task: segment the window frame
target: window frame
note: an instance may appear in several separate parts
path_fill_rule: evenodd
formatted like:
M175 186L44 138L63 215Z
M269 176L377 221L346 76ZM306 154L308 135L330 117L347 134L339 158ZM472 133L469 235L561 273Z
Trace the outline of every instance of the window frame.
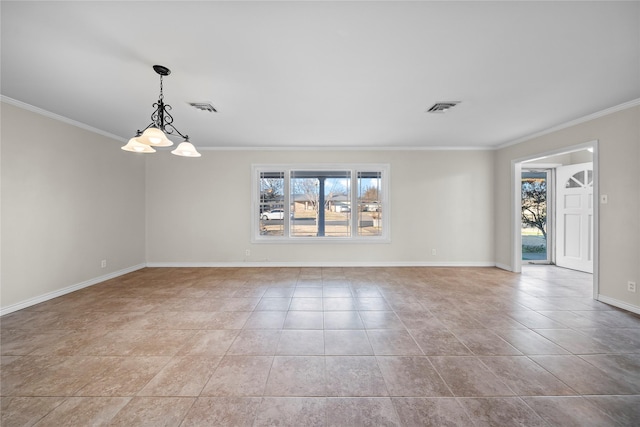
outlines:
M303 244L316 243L390 243L390 210L390 165L378 163L348 163L340 164L336 163L328 164L293 163L289 164L252 164L251 202L250 206L251 218L251 243L279 243L284 244L299 243ZM358 219L352 217L350 225L350 236L292 236L290 212L291 206L291 174L295 171L324 171L328 172L343 171L350 171L350 204L352 212L358 213L358 172L381 172L381 196L380 202L383 207L381 234L372 236L363 236L358 234ZM261 173L284 173L283 191L285 212L283 222L284 232L282 236L261 235L260 224L260 179Z

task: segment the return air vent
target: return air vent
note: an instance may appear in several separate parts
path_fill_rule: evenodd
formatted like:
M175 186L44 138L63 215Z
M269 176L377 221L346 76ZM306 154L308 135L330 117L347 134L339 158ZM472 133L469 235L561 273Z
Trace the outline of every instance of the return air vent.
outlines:
M427 112L432 113L444 113L448 111L455 106L461 102L459 101L452 101L448 102L438 102L428 109Z
M199 110L210 112L217 112L217 111L210 102L189 102L188 104L195 108Z

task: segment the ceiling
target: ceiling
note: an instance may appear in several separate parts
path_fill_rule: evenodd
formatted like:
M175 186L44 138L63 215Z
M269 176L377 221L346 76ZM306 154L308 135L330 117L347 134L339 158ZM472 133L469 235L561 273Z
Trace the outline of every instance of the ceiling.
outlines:
M640 1L554 2L319 1L247 2L177 1L106 2L1 1L1 94L126 140L148 125L159 90L159 77L151 67L161 63L173 71L164 80L164 101L171 104L176 127L199 148L305 148L309 147L398 148L439 147L464 148L493 148L617 105L640 98ZM458 106L445 114L428 114L426 109L440 101L461 101ZM197 111L187 102L211 102L219 113Z

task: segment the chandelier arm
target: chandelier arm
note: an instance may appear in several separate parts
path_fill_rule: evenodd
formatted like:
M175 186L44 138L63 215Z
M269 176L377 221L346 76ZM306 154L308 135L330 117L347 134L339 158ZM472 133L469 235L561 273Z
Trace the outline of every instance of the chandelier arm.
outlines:
M185 140L176 150L171 152L177 155L191 157L200 157L200 155L195 149L189 141L189 136L182 133L173 125L174 118L170 113L172 106L164 103L163 84L163 77L170 74L170 70L163 66L154 64L153 69L160 77L160 91L158 101L151 106L155 109L151 115L151 123L141 130L138 130L134 138L140 138L149 128L156 128L166 135L161 138L154 132L150 132L155 136L147 136L144 143L132 140L138 144L154 145L159 146L168 146L174 143L169 141L167 135L177 134ZM127 151L140 151L132 144L131 148L127 145ZM144 152L156 152L148 146L149 150ZM158 138L158 142L153 140Z

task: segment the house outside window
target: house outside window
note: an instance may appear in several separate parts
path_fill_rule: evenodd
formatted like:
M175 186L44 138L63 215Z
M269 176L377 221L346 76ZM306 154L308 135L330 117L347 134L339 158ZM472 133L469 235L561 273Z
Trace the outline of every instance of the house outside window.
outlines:
M342 165L253 165L252 241L273 243L312 242L389 242L389 236L389 164L346 164Z

